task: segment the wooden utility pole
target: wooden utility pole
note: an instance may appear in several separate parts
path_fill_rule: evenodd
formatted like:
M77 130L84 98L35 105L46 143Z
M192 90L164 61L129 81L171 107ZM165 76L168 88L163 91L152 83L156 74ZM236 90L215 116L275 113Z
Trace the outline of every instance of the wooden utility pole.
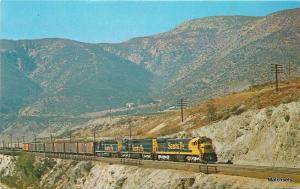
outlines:
M37 143L36 145L37 142L36 141L37 137L36 139L36 134L34 134L34 141L35 145L34 143L35 149L36 152L37 150Z
M71 130L69 128L69 141L71 144Z
M11 149L13 149L13 136L14 135L10 134L11 144Z
M289 62L288 65L288 80L292 79L291 78L290 75L291 77L291 62Z
M93 140L95 143L96 139L96 125L93 130Z
M109 116L111 122L112 119L112 107L111 103L112 97L111 96L108 98L109 102Z
M17 147L19 148L20 147L19 144L19 137L17 137Z
M131 140L132 136L132 129L131 122L129 122L129 137ZM130 105L127 109L127 119L129 117L129 113L130 113L131 108Z
M187 106L187 101L185 99L181 98L182 99L177 100L177 105L180 106L181 112L181 120L183 123L183 108Z
M132 136L132 131L131 124L129 124L129 137L131 140Z
M276 92L280 91L279 90L279 79L278 77L280 73L283 73L283 66L279 64L273 64L271 68L271 70L274 74L275 72L275 78Z
M288 80L291 80L293 77L294 73L296 70L294 66L296 66L290 61L288 64L288 69L287 67L288 75Z

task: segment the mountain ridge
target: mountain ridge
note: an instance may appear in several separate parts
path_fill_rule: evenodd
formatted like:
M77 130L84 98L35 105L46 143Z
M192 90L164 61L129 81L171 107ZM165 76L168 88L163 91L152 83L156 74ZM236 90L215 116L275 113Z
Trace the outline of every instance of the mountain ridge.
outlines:
M289 60L295 67L299 65L300 37L300 9L291 9L260 17L242 16L221 16L200 18L187 21L169 31L150 36L134 38L121 43L91 43L79 42L71 39L49 38L33 40L21 40L13 41L4 39L0 41L1 65L4 74L6 68L14 70L15 75L21 74L16 83L29 79L26 85L31 86L21 96L18 105L4 112L22 111L22 115L30 115L54 113L67 113L74 114L100 110L109 108L111 103L116 107L124 106L125 102L146 103L153 99L161 99L164 104L172 105L179 98L188 98L192 101L201 101L228 93L244 89L252 85L272 81L272 76L268 68L274 62L284 64ZM116 94L112 102L107 103L110 94ZM95 103L99 95L100 99L106 103ZM13 89L22 87L10 83ZM280 79L287 79L286 72ZM11 79L4 78L1 84ZM6 101L2 94L1 103ZM12 99L5 104L13 103ZM97 91L94 95L94 88ZM3 104L1 110L3 112Z

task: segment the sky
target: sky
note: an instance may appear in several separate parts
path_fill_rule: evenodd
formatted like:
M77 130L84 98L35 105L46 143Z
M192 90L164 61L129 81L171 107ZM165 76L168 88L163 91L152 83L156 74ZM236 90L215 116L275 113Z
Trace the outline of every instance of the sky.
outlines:
M121 2L97 1L15 1L1 0L0 23L0 39L26 39L49 38L66 38L84 42L99 43L107 42L112 43L122 42L134 37L146 36L168 31L183 22L192 19L210 16L229 15L263 16L281 10L300 7L300 1L284 1L280 2L260 1L233 1L229 2L219 1L195 1L191 2L179 1L174 2L166 1Z

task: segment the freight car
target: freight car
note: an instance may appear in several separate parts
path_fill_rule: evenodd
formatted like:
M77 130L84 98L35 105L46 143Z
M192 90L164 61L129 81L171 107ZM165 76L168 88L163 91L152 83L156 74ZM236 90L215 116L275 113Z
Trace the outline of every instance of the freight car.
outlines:
M77 142L72 142L74 143L70 142L66 142L64 143L65 145L65 153L72 154L77 154L78 153Z
M0 143L0 149L5 150L5 149L10 150L21 150L22 148L22 143L6 143L3 141L1 142Z
M94 155L94 143L92 142L76 142L72 143L68 142L55 142L53 143L33 143L23 144L23 151L36 152L54 153L59 154L77 154L90 155Z
M54 153L54 143L45 143L45 152L50 153Z
M92 142L86 142L88 143L79 142L81 143L77 143L78 149L78 154L84 154L88 155L90 154L94 154L94 143Z
M57 153L65 153L64 143L60 142L56 142L55 144L54 142L54 152Z
M28 143L28 151L37 152L45 152L45 144L43 143Z

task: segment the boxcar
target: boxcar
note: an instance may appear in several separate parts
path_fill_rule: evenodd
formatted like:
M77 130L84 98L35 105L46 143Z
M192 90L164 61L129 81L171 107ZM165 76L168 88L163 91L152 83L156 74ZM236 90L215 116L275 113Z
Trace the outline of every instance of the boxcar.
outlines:
M122 141L114 140L103 140L105 141L101 141L95 142L95 155L99 156L110 157L119 157L122 146Z
M54 143L54 152L57 153L64 153L64 143Z
M45 152L50 153L54 152L54 143L45 143Z
M122 147L121 155L124 157L128 157L128 156L132 158L152 159L154 150L153 147L153 139L134 139L130 140L123 140Z
M3 149L9 148L8 147L8 145L4 142L2 141L0 144L0 148Z
M77 154L78 149L77 144L77 142L69 143L71 142L66 142L65 145L65 152L68 153L73 154Z
M90 155L94 154L94 143L92 142L86 142L88 143L83 142L79 142L77 143L78 147L78 154L90 154Z
M2 142L1 144L0 142L0 148L3 149L16 149L18 145L17 143L12 143L14 144L10 143L6 143Z
M93 155L94 153L94 142L89 142L87 143L86 144L86 150L87 154Z
M29 143L29 151L36 152L44 152L45 150L45 148L44 143Z
M22 150L23 148L23 151L29 151L29 144L28 143L24 143L23 146Z

